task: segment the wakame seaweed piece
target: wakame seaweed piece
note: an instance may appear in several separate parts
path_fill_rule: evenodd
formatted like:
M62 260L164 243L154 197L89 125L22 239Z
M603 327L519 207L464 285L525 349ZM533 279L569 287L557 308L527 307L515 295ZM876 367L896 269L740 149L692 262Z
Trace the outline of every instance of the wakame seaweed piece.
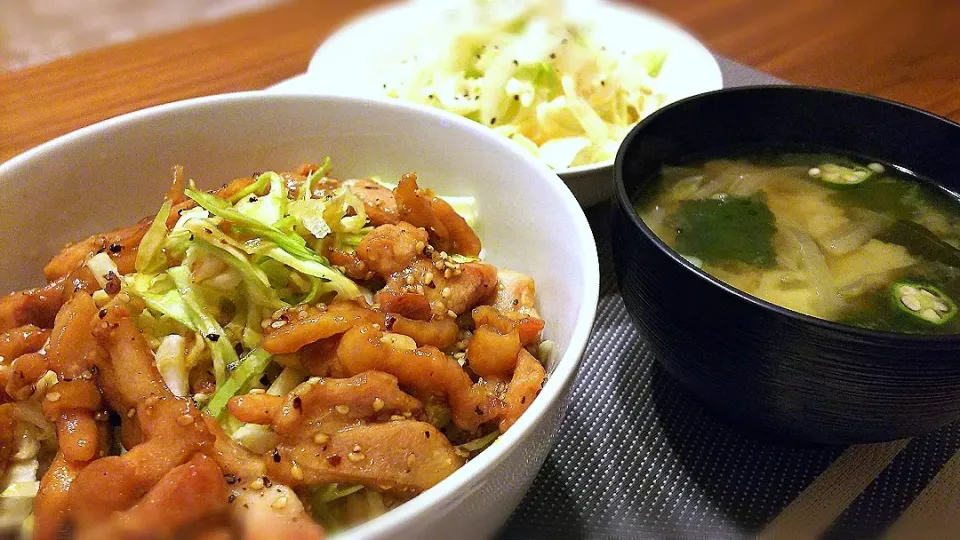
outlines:
M677 229L676 250L683 255L697 257L707 262L728 261L738 261L757 266L772 266L775 262L775 253L772 240L776 230L775 217L765 202L757 198L735 197L720 197L720 198L689 200L681 202L674 216L674 222Z
M955 316L958 310L956 302L945 293L936 287L928 284L909 281L896 281L890 287L891 299L895 307L904 313L931 324L938 325L943 325Z
M911 218L917 206L925 199L921 186L914 182L885 176L872 178L869 183L862 184L855 189L849 189L837 190L832 197L840 206L851 206L871 210L889 216L894 219L902 219L907 220Z
M907 220L898 220L890 228L878 235L879 240L904 246L911 254L921 257L929 261L934 261L960 268L960 250L941 239L927 228L913 221Z

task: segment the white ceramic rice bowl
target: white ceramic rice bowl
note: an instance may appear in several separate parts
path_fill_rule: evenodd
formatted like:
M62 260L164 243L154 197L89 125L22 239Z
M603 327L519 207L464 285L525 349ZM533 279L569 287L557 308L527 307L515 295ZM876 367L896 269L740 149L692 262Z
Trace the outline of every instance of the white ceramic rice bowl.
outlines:
M40 285L43 265L64 243L129 223L156 211L170 182L170 166L182 163L188 175L207 189L255 171L290 168L331 155L335 177L377 176L397 180L403 172L417 171L422 185L442 194L476 196L481 221L478 230L490 262L532 275L536 280L540 311L546 322L545 336L557 345L548 367L550 376L541 393L521 420L490 448L440 484L385 515L343 534L340 538L479 538L493 535L519 503L553 444L595 315L599 283L597 253L591 230L576 200L554 173L510 142L479 125L423 107L395 102L378 102L356 98L269 94L256 92L207 97L160 106L115 118L58 138L0 165L0 215L4 215L0 247L5 264L0 291Z

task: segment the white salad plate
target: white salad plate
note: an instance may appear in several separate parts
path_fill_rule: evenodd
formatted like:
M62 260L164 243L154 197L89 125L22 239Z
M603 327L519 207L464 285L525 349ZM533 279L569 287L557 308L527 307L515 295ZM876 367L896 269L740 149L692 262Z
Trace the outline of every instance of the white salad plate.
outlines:
M306 74L287 84L278 85L273 91L358 96L384 100L382 73L430 40L430 28L445 17L462 1L412 0L372 10L351 21L329 37L315 52ZM613 50L623 50L629 54L664 48L669 54L658 78L658 86L667 96L667 103L705 92L722 88L722 75L715 58L701 43L670 21L647 10L600 0L564 0L568 18L589 25L594 41ZM613 191L613 159L597 163L556 170L584 208L609 199Z

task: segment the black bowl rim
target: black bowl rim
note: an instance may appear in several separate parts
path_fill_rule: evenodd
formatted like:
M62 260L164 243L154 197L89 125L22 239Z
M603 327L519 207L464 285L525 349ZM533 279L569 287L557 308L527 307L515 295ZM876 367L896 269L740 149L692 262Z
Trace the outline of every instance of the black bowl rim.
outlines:
M757 85L725 88L699 94L673 102L655 111L635 125L622 141L614 162L614 188L617 204L629 217L635 227L676 263L723 290L735 299L749 302L762 308L770 310L784 317L850 337L896 340L908 343L921 343L960 344L960 334L914 334L866 329L819 318L788 309L752 295L725 283L697 267L663 242L643 221L635 209L624 184L623 169L626 155L634 140L642 135L644 128L660 116L671 110L714 95L751 92L774 92L828 94L840 95L871 101L921 114L960 130L960 124L942 116L899 102L866 94L842 90L813 86L781 85ZM939 180L928 179L939 185Z

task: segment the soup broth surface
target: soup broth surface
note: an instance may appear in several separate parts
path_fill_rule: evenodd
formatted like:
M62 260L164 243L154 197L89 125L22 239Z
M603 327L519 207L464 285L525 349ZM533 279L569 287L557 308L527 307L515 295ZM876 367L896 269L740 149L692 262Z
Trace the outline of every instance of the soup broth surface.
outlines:
M713 276L745 292L788 309L824 319L870 329L910 333L960 333L960 316L956 316L960 290L960 206L956 197L892 167L828 154L757 154L735 159L708 159L677 166L665 166L655 184L635 198L637 211L646 224L671 248Z

